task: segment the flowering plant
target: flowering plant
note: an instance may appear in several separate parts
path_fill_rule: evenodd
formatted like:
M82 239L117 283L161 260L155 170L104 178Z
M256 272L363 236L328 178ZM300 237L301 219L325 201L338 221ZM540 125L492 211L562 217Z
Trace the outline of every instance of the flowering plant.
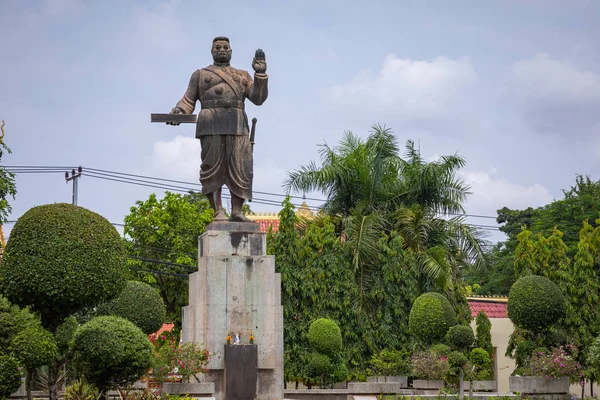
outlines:
M174 376L180 377L182 382L189 382L192 375L199 383L200 381L195 375L208 372L207 366L210 354L209 351L194 343L184 343L180 345L171 342L157 349L155 356L155 365L153 369L153 375L160 381L173 380Z
M413 377L430 380L442 380L450 373L450 367L447 356L440 355L436 352L433 351L417 352L411 358L411 372Z
M254 336L251 330L249 337L249 342L250 344L254 344Z
M557 378L567 376L573 381L578 380L583 375L582 367L573 357L577 350L573 345L567 345L567 349L562 346L556 348L552 348L550 353L540 351L533 354L530 361L527 375L537 376L541 376L549 378Z

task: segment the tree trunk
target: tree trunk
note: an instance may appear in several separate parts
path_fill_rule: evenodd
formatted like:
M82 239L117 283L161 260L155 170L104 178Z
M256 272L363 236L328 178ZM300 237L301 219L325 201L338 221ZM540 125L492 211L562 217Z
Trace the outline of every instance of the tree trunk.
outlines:
M464 372L462 368L460 369L459 380L459 399L462 400L464 399L464 387L463 389Z
M582 399L584 398L585 388L585 380L583 381L584 383L581 387L582 387L581 398Z
M593 390L594 380L592 379L590 379L590 396L593 397L594 397L594 388Z
M33 379L34 369L29 367L25 370L27 370L26 380L25 385L27 398L28 400L32 400L32 393Z
M60 370L60 363L53 362L49 367L48 372L48 386L49 400L58 400L58 381Z

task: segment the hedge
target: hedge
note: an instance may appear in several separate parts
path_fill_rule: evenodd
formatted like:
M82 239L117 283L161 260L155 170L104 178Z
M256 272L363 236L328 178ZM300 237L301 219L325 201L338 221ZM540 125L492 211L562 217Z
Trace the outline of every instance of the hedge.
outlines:
M314 351L328 355L334 355L342 350L342 340L341 331L337 324L333 321L325 318L320 318L311 323L308 334L309 336L309 342Z

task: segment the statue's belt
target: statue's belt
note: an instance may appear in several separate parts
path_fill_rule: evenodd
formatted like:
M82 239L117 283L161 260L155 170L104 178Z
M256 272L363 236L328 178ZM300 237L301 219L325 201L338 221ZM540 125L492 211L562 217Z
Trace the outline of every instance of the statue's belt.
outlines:
M244 110L244 102L235 100L228 100L222 99L224 100L209 100L201 101L201 109L224 108L235 108L239 109Z

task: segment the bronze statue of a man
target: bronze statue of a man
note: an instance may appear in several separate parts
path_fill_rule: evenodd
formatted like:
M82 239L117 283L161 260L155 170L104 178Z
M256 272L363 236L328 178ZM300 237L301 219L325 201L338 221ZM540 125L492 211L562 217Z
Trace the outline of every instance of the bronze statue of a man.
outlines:
M268 91L265 54L260 48L256 51L252 66L255 72L253 81L248 72L234 68L230 66L232 51L228 37L215 37L211 48L214 64L195 71L192 75L186 93L173 109L170 114L192 114L195 108L196 101L200 101L201 107L196 126L196 136L201 142L201 156L200 179L202 186L202 193L206 194L215 213L215 220L225 220L226 216L223 209L221 196L222 186L226 185L230 189L232 209L229 221L250 222L242 213L243 201L252 199L253 164L252 146L249 139L248 119L244 110L245 98L257 105L262 105L267 97Z

